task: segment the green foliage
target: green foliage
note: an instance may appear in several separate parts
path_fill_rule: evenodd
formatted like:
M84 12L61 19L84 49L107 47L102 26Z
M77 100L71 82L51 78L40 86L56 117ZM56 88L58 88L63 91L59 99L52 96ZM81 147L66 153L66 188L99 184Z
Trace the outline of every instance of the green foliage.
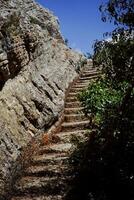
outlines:
M15 11L3 25L1 28L1 31L4 36L6 36L12 34L13 36L17 36L17 35L22 33L20 25L20 13L17 13Z
M102 41L97 41L94 46L94 54L93 61L94 65L98 66L99 67L101 66L103 73L105 73L108 79L115 83L116 84L124 80L125 80L130 83L132 82L134 75L134 43L132 34L130 34L126 32L120 32L117 37L117 34L113 33L113 38L112 42Z
M86 63L87 65L87 60L88 59L84 58L81 57L78 62L77 62L75 67L77 72L79 73L84 66Z
M119 112L118 107L113 116L107 116L99 128L95 131L90 134L89 142L84 142L72 155L73 164L74 169L75 179L75 185L72 190L68 195L68 200L70 196L70 198L79 200L83 199L84 200L114 200L119 199L126 200L130 200L134 199L134 164L133 160L134 154L134 146L133 144L134 140L134 136L133 132L134 128L134 95L131 95L131 97L124 108L124 112Z
M126 87L126 85L124 82L121 87L122 90L119 89L117 90L112 87L109 82L108 82L104 79L99 79L98 81L93 83L89 85L88 89L81 92L78 97L79 97L79 99L82 103L85 109L85 112L86 114L93 113L98 122L103 120L106 110L110 113L111 112L111 108L114 109L114 107L119 106L122 99L123 94L124 90L124 87Z
M30 16L30 23L41 26L44 30L46 28L45 24L38 19L38 18Z
M134 27L134 1L132 0L109 0L109 1L104 4L103 4L100 6L100 10L102 14L102 19L105 23L107 19L111 21L114 20L114 23L117 24L122 24L128 26L132 28Z
M134 1L132 0L110 0L104 4L100 6L100 10L102 14L102 20L105 21L110 20L110 21L114 20L115 24L119 25L118 26L110 35L112 39L111 43L104 40L102 41L96 41L96 42L94 46L94 65L100 66L101 65L103 71L110 80L111 78L113 82L115 81L119 82L125 80L131 84L132 84L134 77L134 31L133 33L134 25Z

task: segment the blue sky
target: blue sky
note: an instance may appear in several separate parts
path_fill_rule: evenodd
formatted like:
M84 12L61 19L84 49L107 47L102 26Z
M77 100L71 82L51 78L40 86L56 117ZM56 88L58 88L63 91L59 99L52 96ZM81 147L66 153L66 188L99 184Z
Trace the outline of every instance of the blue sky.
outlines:
M107 1L105 0L35 0L45 7L52 11L59 18L61 31L62 35L69 40L69 46L73 48L81 51L85 53L88 52L92 53L92 46L93 42L97 39L102 39L103 35L103 33L111 31L114 29L114 26L108 22L104 24L101 20L101 15L98 8L101 3Z

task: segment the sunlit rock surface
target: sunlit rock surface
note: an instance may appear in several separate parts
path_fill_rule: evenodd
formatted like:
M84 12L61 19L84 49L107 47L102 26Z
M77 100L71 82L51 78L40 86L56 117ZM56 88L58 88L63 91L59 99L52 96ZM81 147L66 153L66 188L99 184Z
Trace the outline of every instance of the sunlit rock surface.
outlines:
M65 45L64 41L59 30L59 23L57 18L49 11L43 8L32 0L1 0L0 3L0 200L9 186L7 186L11 181L12 173L12 167L21 151L22 147L26 146L33 136L43 133L48 128L57 120L64 106L64 101L65 91L73 80L77 75L76 70L76 64L82 56L73 51Z

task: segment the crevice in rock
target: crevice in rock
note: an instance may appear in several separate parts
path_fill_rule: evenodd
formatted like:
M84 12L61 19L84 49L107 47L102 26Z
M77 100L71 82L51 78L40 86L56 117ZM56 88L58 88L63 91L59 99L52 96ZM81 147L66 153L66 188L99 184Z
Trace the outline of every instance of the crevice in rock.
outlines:
M54 87L51 85L47 78L44 77L44 75L41 75L41 76L46 83L47 81L47 85L52 89L56 96L58 96L58 94Z
M44 105L41 105L43 104L38 101L34 99L31 100L34 102L36 108L39 112L43 112Z
M31 81L32 83L37 89L39 91L42 93L42 91L35 81L31 80L33 81Z
M28 112L28 110L25 106L21 101L20 99L16 97L20 104L23 108L24 112L24 115L32 125L36 128L38 128L38 119L36 118L34 117L36 116L32 115L32 112L31 114L29 110Z
M10 143L11 144L17 149L18 149L18 145L14 144L16 143L12 141L14 140L6 133L5 134L8 139L8 140Z
M25 124L24 121L22 121L20 122L23 127L25 128Z
M8 153L9 152L10 154L14 153L11 151L11 147L10 149L9 147L3 138L2 140L1 138L1 142L4 143L5 147Z
M49 80L45 77L45 76L41 74L41 76L45 82Z
M51 101L53 102L53 98L51 96L48 92L49 91L44 90L44 91L46 95L50 100Z
M46 109L49 113L53 113L52 109L47 107Z
M48 82L47 83L47 84L54 92L57 97L58 95L58 93L57 92L52 85Z
M31 115L31 114L26 108L24 105L22 105L24 110L24 115L34 127L38 128L38 119Z
M58 89L59 91L60 89L63 93L63 91L58 85L55 81L54 83Z
M41 89L37 84L37 83L32 80L33 85L42 93L43 91L49 100L50 98L50 101L54 103L53 100L53 99L49 93L48 91L43 88Z
M23 127L27 132L28 128L28 124L27 126L26 122L22 121L20 121L21 126L23 126ZM26 118L28 121L29 124L29 120Z
M5 81L0 81L0 90L1 92L5 84Z

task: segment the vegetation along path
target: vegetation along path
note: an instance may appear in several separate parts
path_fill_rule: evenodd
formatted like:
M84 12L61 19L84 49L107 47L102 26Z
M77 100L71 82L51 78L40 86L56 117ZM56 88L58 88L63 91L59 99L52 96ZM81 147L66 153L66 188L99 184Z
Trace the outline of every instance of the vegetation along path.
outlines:
M64 120L61 126L61 131L56 133L56 140L52 141L51 144L45 145L40 145L37 154L33 156L29 166L25 169L23 174L16 182L14 186L14 190L12 200L58 200L65 199L66 194L69 189L69 186L73 178L73 174L69 166L68 167L68 162L69 156L73 148L73 143L71 143L71 139L76 136L78 136L82 139L86 137L87 129L89 126L89 119L86 118L83 112L83 107L81 107L80 103L77 98L77 94L83 89L88 86L90 81L98 76L98 72L94 69L93 69L91 65L87 65L83 70L82 74L79 76L78 80L74 83L70 89L66 99L64 113Z

